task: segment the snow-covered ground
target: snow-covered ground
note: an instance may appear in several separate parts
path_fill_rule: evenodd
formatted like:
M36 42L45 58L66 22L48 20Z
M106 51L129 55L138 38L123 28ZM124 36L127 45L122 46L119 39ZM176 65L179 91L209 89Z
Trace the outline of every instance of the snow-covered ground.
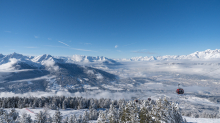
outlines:
M210 118L197 118L185 117L184 115L183 119L184 117L187 121L187 123L220 123L220 119L218 119L212 118L214 119Z
M67 110L60 109L59 112L60 110L62 117L63 115L63 119L67 118L65 117L70 117L70 116L75 114L76 117L80 117L78 116L83 115L84 111L90 111L87 109L82 109L78 110L70 109L65 109ZM15 109L19 114L21 117L21 114L26 113L31 116L31 117L33 121L36 117L36 114L40 112L41 111L43 111L43 108L38 108L34 109L30 108L25 108L19 109L17 108ZM48 112L50 116L53 116L55 114L56 110L49 110ZM95 120L91 120L90 123L96 123L96 121ZM4 109L7 110L8 112L12 109Z
M212 118L194 118L183 116L187 121L187 123L220 123L220 119ZM67 116L70 117L70 116L75 114L77 118L78 117L81 115L83 115L84 111L90 111L87 109L82 109L78 110L70 109L65 109L67 110L60 109L61 114L63 117L64 120ZM40 112L41 111L43 111L43 108L38 108L34 109L30 108L26 108L18 109L16 107L16 111L21 115L22 113L26 113L30 115L33 120L36 118L36 114ZM51 116L53 116L54 115L56 110L50 110L48 111ZM97 121L96 120L93 120L89 121L89 123L97 123ZM10 109L5 109L8 111L10 111Z

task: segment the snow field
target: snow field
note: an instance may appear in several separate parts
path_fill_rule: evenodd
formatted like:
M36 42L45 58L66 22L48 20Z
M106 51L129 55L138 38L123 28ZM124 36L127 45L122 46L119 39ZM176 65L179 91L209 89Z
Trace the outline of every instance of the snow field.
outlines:
M183 116L183 119L184 117L187 121L187 123L220 123L220 119L216 119L206 118L195 118L187 117Z
M76 110L68 108L66 110L62 109L59 109L60 112L63 117L64 120L67 117L71 118L70 117L70 116L75 114L77 118L81 115L83 115L84 111L89 111L89 109L84 109ZM32 120L35 120L36 116L36 114L40 112L41 111L43 111L43 108L38 108L34 109L30 108L26 108L18 109L20 108L15 108L16 112L20 113L19 114L20 117L23 113L26 113L31 116ZM49 114L51 117L55 114L56 110L49 110ZM90 123L96 123L96 121L95 120L91 120L91 121L88 122ZM6 108L8 109L4 109L7 110L9 113L11 109L10 108Z

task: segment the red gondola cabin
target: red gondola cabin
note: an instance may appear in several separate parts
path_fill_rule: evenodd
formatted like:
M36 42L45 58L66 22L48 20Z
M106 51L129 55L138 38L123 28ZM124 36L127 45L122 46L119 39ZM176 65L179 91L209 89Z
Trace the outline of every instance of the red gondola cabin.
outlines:
M176 93L180 94L184 94L184 90L181 88L180 88L176 90Z

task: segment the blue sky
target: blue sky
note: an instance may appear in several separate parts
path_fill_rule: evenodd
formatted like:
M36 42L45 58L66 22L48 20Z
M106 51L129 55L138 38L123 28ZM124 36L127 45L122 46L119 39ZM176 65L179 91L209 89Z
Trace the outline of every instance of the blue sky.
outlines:
M129 58L137 56L151 56L174 55L186 55L196 51L203 51L207 49L220 49L220 0L137 0L67 0L63 1L59 0L0 0L0 53L7 54L15 52L28 55L36 55L49 54L57 56L70 56L76 54L80 55L99 56L105 56L111 58Z

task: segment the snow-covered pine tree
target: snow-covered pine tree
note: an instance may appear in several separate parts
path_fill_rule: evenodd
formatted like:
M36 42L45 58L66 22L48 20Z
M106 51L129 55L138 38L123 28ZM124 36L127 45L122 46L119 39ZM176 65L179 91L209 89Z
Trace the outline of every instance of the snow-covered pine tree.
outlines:
M60 109L57 109L53 117L53 122L56 123L61 123L62 122L62 118L61 113L59 110Z
M150 104L149 105L148 101L144 101L140 107L139 115L140 123L145 123L146 122L147 123L155 121L153 120L151 115L150 114L152 108Z
M0 115L0 123L6 123L4 119L3 115Z
M66 119L63 120L63 123L68 123L69 119L68 116L64 118Z
M23 105L23 101L20 99L19 98L18 105L19 110L20 109L24 107Z
M50 110L48 106L47 105L43 107L43 112L46 117L51 116L49 114Z
M184 122L184 121L179 111L178 105L174 104L175 103L170 104L166 99L167 98L161 99L161 98L157 100L155 105L153 105L151 113L152 117L154 117L154 120L157 122L167 122L176 123L180 123Z
M24 112L20 115L22 116L19 118L19 122L22 123L31 123L32 121L31 116L30 115L26 115L28 114Z
M26 123L32 123L32 120L30 115L31 114L27 115L25 122Z
M120 112L121 110L120 115L120 121L118 122L127 123L125 122L130 122L131 121L130 116L130 110L128 102L124 107L121 107Z
M119 121L119 115L116 109L115 109L113 104L111 104L109 109L108 112L107 117L110 123L118 123Z
M30 102L29 105L29 107L32 107L32 102Z
M62 104L62 109L66 109L67 107L67 101L65 99Z
M47 119L46 115L41 111L34 116L36 116L35 121L37 123L46 123Z
M104 101L103 108L110 108L111 100L109 99L105 99Z
M98 116L98 114L97 110L92 108L91 110L90 108L89 115L89 120L97 120Z
M43 102L42 104L41 98L38 103L38 107L41 108L43 107Z
M82 115L79 115L78 119L77 120L78 123L82 123Z
M36 103L33 103L32 105L32 109L35 109L36 107Z
M2 107L0 108L5 108L5 101L3 97Z
M74 113L73 118L74 123L78 123L78 121Z
M17 111L16 113L16 111L13 107L8 115L10 115L8 116L12 118L12 121L16 121L16 120L19 115Z
M87 111L84 111L84 113L82 119L82 123L87 123L89 120L89 115Z
M5 111L3 115L4 121L7 123L13 122L12 121L12 119L9 115L7 111Z
M0 115L3 115L5 111L3 108L0 108Z
M96 108L98 107L97 104L94 102L96 101L92 101L91 103L90 101L90 108L98 109Z
M130 107L132 107L130 116L131 122L132 123L139 123L139 108L136 103L132 101L131 104L132 106Z
M58 105L57 107L53 101L51 105L50 106L51 111L52 110L56 110L58 107Z
M50 116L51 115L47 116L47 121L45 122L49 123L52 123L53 121L52 117Z
M77 120L75 114L73 115L71 115L68 121L68 123L73 123L77 122Z
M22 123L26 123L25 120L26 122L27 113L23 112L22 111L21 118L20 116L19 121Z
M106 113L107 115L106 111L100 111L97 121L99 122L97 123L104 123L108 122L107 116Z

